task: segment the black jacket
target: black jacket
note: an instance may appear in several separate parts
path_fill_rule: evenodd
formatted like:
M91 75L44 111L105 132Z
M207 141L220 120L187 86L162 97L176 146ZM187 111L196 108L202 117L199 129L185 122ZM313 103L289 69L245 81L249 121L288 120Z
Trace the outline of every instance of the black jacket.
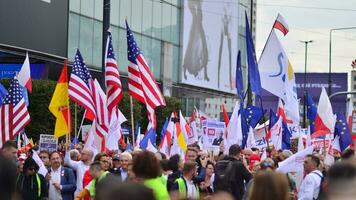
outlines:
M229 157L225 159L231 161L232 161L233 165L235 180L234 185L231 186L232 190L232 194L235 200L241 200L245 191L245 183L247 184L252 178L252 174L249 172L241 161L236 159L233 157Z
M38 174L40 181L40 186L38 186L36 175L36 174L32 176L27 176L22 173L20 173L17 178L16 185L16 190L19 195L20 193L21 199L26 200L40 200L48 197L48 191L46 183L44 177L40 174ZM38 191L40 188L40 196L38 196Z

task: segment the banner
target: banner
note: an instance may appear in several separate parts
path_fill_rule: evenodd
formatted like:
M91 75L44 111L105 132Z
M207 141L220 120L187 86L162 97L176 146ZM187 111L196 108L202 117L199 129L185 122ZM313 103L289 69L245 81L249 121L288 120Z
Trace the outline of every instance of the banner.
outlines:
M203 135L203 148L206 149L213 150L218 149L220 145L223 140L223 138L225 127L225 122L215 121L208 120L204 120L202 123Z
M39 145L40 150L46 150L51 153L51 152L56 151L57 151L58 141L58 139L53 136L55 135L44 134L40 134L40 138Z

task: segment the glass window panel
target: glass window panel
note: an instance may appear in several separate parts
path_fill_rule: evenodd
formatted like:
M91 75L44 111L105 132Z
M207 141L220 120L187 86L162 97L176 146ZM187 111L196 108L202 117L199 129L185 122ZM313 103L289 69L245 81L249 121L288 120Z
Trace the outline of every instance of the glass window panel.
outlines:
M143 0L143 8L142 25L142 32L143 34L151 36L152 34L152 17L153 13L152 12L152 8L153 4L151 0Z
M93 56L93 62L92 64L99 69L101 69L102 63L101 64L102 60L102 22L96 21L94 21L94 31Z
M161 35L162 27L161 23L162 17L162 3L155 1L153 3L153 29L152 36L156 38L161 39Z
M153 74L156 79L160 80L160 76L161 58L161 41L153 39L152 40L152 49L151 53L152 53L151 59L151 63L149 63L149 65Z
M132 4L131 9L132 9L131 22L131 26L132 30L136 31L140 33L141 33L142 14L142 0L131 0Z
M121 0L120 3L120 19L122 19L122 23L121 20L119 24L123 26L121 27L125 27L125 21L124 21L127 17L128 22L131 28L132 24L131 26L131 0Z
M147 62L149 63L151 62L152 48L152 39L148 37L144 36L142 36L141 43L139 44L142 52L143 52L144 55Z
M172 7L172 14L171 23L172 27L171 32L171 41L176 44L179 44L180 36L180 20L179 9L175 7Z
M93 64L92 63L92 59L93 41L93 19L90 19L86 17L81 17L80 22L80 39L79 48L82 55L85 63L89 65Z
M69 23L68 47L68 57L70 61L73 61L74 59L76 48L78 48L79 44L79 15L72 13L70 13L69 16Z
M93 17L94 15L94 0L82 0L81 3L81 14L89 17Z
M179 70L179 47L177 46L173 46L173 56L172 61L173 59L172 72L172 79L173 83L178 83L179 79L179 73L180 75Z
M121 21L123 23L125 18L123 18L121 19L119 14L120 6L120 1L118 0L111 0L111 5L110 10L111 8L110 19L110 23L114 25L119 26Z
M103 16L103 0L95 0L94 9L94 18L98 20L101 20L102 22Z
M80 11L80 0L70 0L69 2L70 2L69 8L71 9L69 10L77 13L81 12Z
M162 39L167 41L171 41L171 24L172 6L168 4L163 4L163 8L162 25Z
M127 45L126 34L126 30L124 29L119 28L119 36L118 45L119 49L117 54L119 55L117 57L119 58L118 63L120 73L123 72L127 74L128 59L127 58Z

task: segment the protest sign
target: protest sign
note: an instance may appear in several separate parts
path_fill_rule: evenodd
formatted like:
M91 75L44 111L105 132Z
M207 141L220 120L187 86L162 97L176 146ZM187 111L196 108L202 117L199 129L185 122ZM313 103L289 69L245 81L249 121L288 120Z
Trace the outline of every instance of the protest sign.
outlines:
M40 150L46 150L50 152L57 151L58 141L58 139L53 136L55 135L41 134L40 135L40 139L39 146Z
M220 144L223 140L223 136L225 128L225 124L224 122L208 120L204 120L202 123L203 135L203 148L206 149L212 150L217 149L219 148Z

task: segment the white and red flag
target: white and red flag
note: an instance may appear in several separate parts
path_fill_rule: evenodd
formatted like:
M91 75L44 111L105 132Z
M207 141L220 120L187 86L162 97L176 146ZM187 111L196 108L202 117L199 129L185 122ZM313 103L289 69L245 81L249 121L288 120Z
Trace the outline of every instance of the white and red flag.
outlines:
M3 103L0 108L0 136L1 134L0 147L1 147L3 143L7 140L13 140L16 135L25 128L25 127L30 121L30 116L27 109L26 104L22 95L22 90L20 85L18 81L15 77L10 84L9 89L8 87L8 92L4 98Z
M145 104L148 112L149 121L149 127L155 128L156 126L155 108L159 106L165 106L166 104L163 96L160 89L157 84L147 63L143 55L134 38L133 34L130 29L126 21L127 35L128 59L129 60L128 73L129 78L128 83L129 91L131 96L136 99Z
M289 31L289 29L288 25L282 15L278 14L278 15L274 23L273 28L280 30L285 36Z
M24 62L21 68L21 69L18 74L17 78L20 85L27 88L27 89L31 94L32 90L32 82L30 70L30 65L28 53L26 53L26 57Z

